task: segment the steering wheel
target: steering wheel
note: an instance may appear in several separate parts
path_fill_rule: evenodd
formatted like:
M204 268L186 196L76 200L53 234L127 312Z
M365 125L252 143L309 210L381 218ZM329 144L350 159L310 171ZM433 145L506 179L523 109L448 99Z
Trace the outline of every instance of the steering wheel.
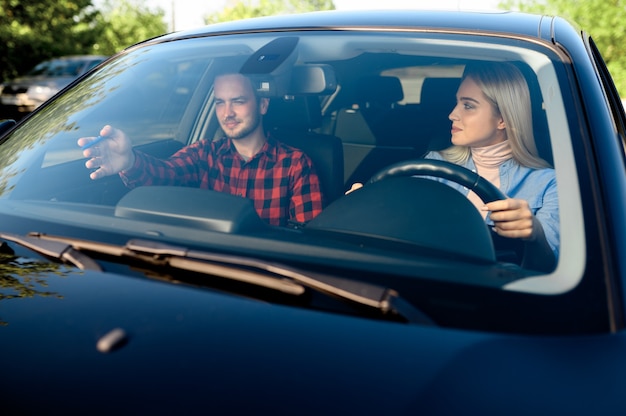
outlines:
M389 166L380 171L371 178L368 183L374 183L391 177L406 176L429 176L446 179L470 189L478 195L485 204L493 201L506 199L506 196L494 185L476 173L468 169L453 163L445 161L432 159L416 159L396 163Z

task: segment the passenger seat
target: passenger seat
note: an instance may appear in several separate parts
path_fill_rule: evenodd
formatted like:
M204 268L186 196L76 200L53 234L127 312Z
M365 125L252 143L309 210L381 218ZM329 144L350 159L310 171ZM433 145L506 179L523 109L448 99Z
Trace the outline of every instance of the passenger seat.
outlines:
M322 124L321 106L318 96L296 96L287 98L271 98L268 111L264 118L264 126L271 136L284 143L301 150L311 158L320 179L322 191L325 198L326 205L333 201L344 193L344 161L342 143L336 136L318 133L314 130Z

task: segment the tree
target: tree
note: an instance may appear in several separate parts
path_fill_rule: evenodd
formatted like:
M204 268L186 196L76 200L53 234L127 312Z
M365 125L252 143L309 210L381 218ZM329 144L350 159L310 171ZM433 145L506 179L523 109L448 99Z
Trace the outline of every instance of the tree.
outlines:
M205 16L205 23L208 24L227 21L238 20L246 18L266 16L271 15L296 13L336 9L332 0L236 0L231 2L233 6L226 6L219 12Z
M139 41L165 33L168 29L164 19L165 12L161 9L152 10L143 6L143 0L34 0L0 0L0 81L11 79L26 72L42 61L53 57L78 54L95 54L110 55ZM96 8L94 2L103 5Z
M90 0L31 0L27 1L13 0L0 0L0 79L4 81L24 72L43 60L49 58L63 55L88 52L93 44L95 39L92 30L97 13Z
M602 55L622 97L626 97L626 27L624 23L626 19L626 1L620 0L508 0L498 5L502 8L516 9L521 11L542 14L560 16L573 22L591 34Z
M123 49L140 41L158 36L167 32L167 25L164 20L165 11L160 8L152 10L144 6L142 0L105 0L97 18L98 23L95 29L98 34L97 40L92 44L92 52L98 54L111 55Z

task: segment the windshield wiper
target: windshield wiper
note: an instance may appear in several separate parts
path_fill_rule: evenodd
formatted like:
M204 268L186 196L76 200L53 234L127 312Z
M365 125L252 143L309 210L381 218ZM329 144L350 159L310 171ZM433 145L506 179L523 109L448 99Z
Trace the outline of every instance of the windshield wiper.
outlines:
M238 281L276 290L293 295L301 295L308 288L331 295L344 300L377 309L384 314L395 314L412 323L436 325L431 319L404 299L393 289L368 283L311 272L306 272L280 264L247 257L211 253L189 249L184 247L146 240L138 239L129 240L124 246L120 246L84 240L38 234L31 234L25 237L11 236L7 239L25 245L37 247L36 251L40 252L45 243L56 243L65 248L64 253L86 251L118 257L127 257L150 264L169 267Z
M434 325L433 321L422 312L400 297L395 290L380 286L348 279L334 277L312 272L303 272L297 269L280 264L268 262L252 258L209 253L198 251L188 250L184 248L146 240L130 240L125 247L137 253L142 253L157 256L167 256L169 265L176 268L204 273L213 272L206 268L207 262L226 263L232 268L233 265L260 270L289 280L315 290L336 296L340 298L377 309L385 314L393 313L403 317L410 322L423 324ZM231 278L241 281L241 270L237 269ZM265 273L260 276L265 278Z
M5 233L0 233L0 238L7 241L10 241L52 259L60 260L75 266L82 270L91 270L102 271L101 267L94 260L77 250L69 243L57 240L47 239L43 239L36 235L29 235L23 236Z

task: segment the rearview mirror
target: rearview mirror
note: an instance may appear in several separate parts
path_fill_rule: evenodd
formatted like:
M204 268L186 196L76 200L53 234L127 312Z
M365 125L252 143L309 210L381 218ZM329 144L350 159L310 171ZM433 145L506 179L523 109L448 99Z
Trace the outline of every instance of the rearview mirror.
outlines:
M293 95L328 95L333 93L337 87L337 83L334 69L329 65L295 65L289 70L277 75L251 75L250 77L255 85L258 95L266 97L271 97Z
M291 81L287 94L294 95L304 95L308 94L323 95L328 95L333 93L337 89L337 84L334 69L329 65L302 65L300 66L294 66L291 77Z

